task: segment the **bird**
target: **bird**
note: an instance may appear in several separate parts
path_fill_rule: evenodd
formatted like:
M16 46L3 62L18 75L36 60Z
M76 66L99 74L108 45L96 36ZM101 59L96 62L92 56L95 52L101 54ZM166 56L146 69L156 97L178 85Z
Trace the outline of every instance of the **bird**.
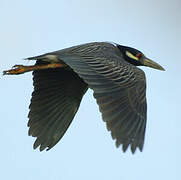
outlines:
M22 74L26 72L33 71L33 82L34 90L32 94L28 117L29 118L28 125L29 129L28 134L36 138L33 147L35 150L38 146L40 151L49 150L57 144L64 135L72 121L79 108L82 98L89 88L93 90L93 95L99 107L103 120L106 124L107 130L111 132L112 139L115 140L116 147L122 146L122 151L126 152L129 148L134 155L136 149L143 150L147 118L146 85L146 79L144 71L137 66L147 66L155 69L164 71L164 68L157 63L148 58L140 51L134 48L110 42L91 42L56 51L47 53L37 56L26 58L26 60L36 60L35 65L30 66L16 65L10 70L3 71L3 75L15 75Z

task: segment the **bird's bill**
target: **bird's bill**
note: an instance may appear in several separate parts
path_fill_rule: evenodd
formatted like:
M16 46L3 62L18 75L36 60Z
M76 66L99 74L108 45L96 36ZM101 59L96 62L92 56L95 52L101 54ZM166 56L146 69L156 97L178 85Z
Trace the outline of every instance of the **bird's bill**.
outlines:
M143 63L144 66L146 66L156 69L160 70L165 71L165 70L162 66L155 62L147 58L144 58Z

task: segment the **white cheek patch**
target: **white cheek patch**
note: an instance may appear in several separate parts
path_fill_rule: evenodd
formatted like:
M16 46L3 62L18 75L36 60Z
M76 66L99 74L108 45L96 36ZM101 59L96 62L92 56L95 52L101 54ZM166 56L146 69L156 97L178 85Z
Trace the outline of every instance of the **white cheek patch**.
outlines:
M128 51L126 51L126 54L128 57L137 61L139 60L139 58L135 56L131 53Z

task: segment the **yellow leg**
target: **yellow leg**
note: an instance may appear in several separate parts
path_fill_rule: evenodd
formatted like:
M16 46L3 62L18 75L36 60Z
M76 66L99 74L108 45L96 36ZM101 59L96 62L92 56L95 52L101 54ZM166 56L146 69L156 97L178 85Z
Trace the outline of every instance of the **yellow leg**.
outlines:
M29 66L19 65L15 65L11 68L13 69L3 71L3 75L15 75L22 74L26 72L37 70L47 69L52 68L57 68L64 67L67 65L61 64L55 63L57 64L53 64L37 65Z

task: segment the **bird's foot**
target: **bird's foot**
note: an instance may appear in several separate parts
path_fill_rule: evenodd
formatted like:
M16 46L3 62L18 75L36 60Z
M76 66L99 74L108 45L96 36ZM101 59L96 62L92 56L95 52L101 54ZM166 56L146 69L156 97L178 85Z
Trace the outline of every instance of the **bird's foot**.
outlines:
M29 71L28 68L28 66L20 65L15 65L11 68L13 69L3 71L3 75L15 75L22 74Z
M55 63L53 64L37 65L29 66L19 65L15 65L11 68L13 69L3 71L3 75L17 75L22 74L26 72L37 70L47 69L52 68L58 68L67 66L64 64Z

